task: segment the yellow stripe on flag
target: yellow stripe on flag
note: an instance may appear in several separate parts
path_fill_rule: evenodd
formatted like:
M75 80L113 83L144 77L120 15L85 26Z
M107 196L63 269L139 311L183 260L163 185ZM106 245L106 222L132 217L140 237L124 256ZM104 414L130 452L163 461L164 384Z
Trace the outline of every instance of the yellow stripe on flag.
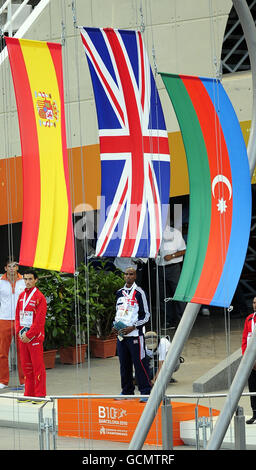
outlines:
M68 221L68 204L67 193L63 163L62 139L61 130L61 105L58 84L54 66L50 52L47 43L43 43L38 41L28 41L20 39L20 43L28 75L34 107L38 138L40 163L41 189L40 218L37 246L34 263L38 267L45 267L45 261L48 260L48 269L56 270L60 270L62 263L65 246ZM52 107L57 117L57 120L52 121L52 125L46 125L47 120L41 119L40 112L44 114L45 108L41 109L43 100L39 98L45 97L46 95L48 99L50 108L47 112L52 113Z

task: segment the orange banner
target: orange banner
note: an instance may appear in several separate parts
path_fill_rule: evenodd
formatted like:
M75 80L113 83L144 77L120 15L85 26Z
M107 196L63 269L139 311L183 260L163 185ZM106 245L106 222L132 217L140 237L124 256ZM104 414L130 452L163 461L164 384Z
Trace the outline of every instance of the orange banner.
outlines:
M139 399L114 400L116 399L102 399L99 395L99 398L87 399L58 399L58 436L76 437L88 439L118 442L130 442L145 406L145 403L141 403ZM172 402L173 442L175 446L184 445L180 435L180 422L194 419L196 404L179 402ZM145 444L154 445L162 445L162 423L161 408L159 408L148 434L145 440ZM199 417L204 416L210 416L209 408L201 405L197 407ZM212 415L217 416L220 412L213 408Z

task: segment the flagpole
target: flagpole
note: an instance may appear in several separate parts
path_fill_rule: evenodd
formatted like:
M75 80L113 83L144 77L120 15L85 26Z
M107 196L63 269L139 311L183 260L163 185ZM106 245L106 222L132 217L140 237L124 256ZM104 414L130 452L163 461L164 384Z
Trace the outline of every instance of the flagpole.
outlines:
M136 450L141 449L154 419L170 379L174 371L177 360L180 355L196 319L201 306L197 304L187 304L163 365L152 390L130 443L129 448ZM253 340L247 350L238 370L236 375L237 379L233 381L232 390L215 426L210 440L208 445L208 449L216 449L221 443L230 422L230 409L234 412L252 367L253 361L256 361L256 349L253 351ZM256 36L254 23L248 7L245 0L232 0L242 26L245 35L251 63L253 86L253 108L251 130L247 149L251 175L253 173L256 161L256 148L254 144L256 136L256 59L253 54L256 49ZM256 331L255 329L253 338L256 336ZM243 373L240 372L243 367Z
M130 443L129 448L136 450L141 449L151 426L164 395L166 389L175 368L178 359L181 354L184 345L189 335L201 306L197 304L187 304L169 349L167 355L150 395Z
M237 407L240 398L256 359L256 330L255 328L252 337L244 354L231 385L228 396L215 425L207 446L207 450L215 450L219 449L224 438L232 417ZM256 59L255 55L256 45L256 28L249 8L245 0L232 0L242 27L246 41L250 60L252 77L253 93L252 120L251 125L250 136L247 148L251 177L254 171L256 160L256 148L255 144L256 132Z

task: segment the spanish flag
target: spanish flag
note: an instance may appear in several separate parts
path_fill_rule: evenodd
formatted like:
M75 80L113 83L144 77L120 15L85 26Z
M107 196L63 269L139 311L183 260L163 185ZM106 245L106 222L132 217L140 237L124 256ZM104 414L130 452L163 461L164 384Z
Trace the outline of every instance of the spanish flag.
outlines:
M5 38L7 46L16 96L21 142L23 170L23 215L22 234L19 261L21 265L73 273L75 269L74 242L69 181L68 158L66 138L61 44L12 38Z

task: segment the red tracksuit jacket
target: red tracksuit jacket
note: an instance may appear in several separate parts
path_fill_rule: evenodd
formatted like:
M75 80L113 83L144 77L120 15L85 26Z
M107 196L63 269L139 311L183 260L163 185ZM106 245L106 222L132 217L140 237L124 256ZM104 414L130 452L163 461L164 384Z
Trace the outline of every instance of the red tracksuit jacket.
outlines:
M47 305L45 297L37 288L30 300L25 309L28 311L33 312L33 319L32 324L30 328L26 333L27 337L30 339L36 338L37 340L44 341L45 333L44 329L45 323L45 318L47 309ZM15 324L16 332L17 336L22 328L20 324L20 313L23 309L23 299L25 294L27 299L28 298L33 289L28 289L26 288L20 295L18 299L16 310L16 319Z
M249 315L245 320L244 328L242 338L242 343L241 347L242 349L242 353L243 355L247 347L247 343L249 338L252 333L252 322L256 323L256 314L253 313Z

